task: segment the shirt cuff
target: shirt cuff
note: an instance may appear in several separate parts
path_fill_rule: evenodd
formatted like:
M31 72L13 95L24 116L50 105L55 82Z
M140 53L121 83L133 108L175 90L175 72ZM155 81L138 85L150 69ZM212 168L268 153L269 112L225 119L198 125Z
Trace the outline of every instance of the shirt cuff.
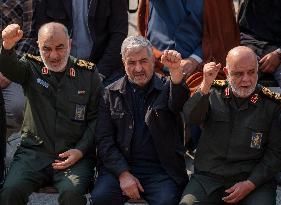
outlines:
M188 57L190 57L197 61L198 63L202 63L203 62L202 58L201 58L198 56L194 54L193 54Z

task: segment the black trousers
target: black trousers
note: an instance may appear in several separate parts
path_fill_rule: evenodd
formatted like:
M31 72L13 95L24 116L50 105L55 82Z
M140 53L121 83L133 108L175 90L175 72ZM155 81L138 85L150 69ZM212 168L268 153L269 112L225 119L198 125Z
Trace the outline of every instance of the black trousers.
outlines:
M143 193L140 192L140 195L147 201L149 205L178 205L182 191L184 187L179 187L171 177L164 173L155 173L151 174L139 173L131 173L138 178L140 182L144 189ZM107 205L111 204L118 205L122 205L129 199L123 195L120 186L118 178L104 168L99 170L99 174L95 184L94 189L91 193L92 200L94 205Z

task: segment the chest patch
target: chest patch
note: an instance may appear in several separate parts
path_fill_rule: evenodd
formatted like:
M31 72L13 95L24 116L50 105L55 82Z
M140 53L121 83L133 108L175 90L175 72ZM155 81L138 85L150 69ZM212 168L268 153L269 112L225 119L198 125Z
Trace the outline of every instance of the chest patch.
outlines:
M37 83L46 88L50 87L49 86L49 83L48 83L45 81L39 78L37 78Z
M75 114L74 119L79 121L83 121L85 119L86 105L84 105L76 104Z
M260 149L262 140L262 135L263 135L262 133L258 133L252 132L251 141L250 147L256 149Z

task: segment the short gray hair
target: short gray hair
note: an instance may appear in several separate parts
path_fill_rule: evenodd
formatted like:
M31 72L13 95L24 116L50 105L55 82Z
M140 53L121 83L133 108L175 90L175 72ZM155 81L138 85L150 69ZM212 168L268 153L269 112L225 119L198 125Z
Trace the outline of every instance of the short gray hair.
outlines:
M152 49L152 45L149 40L145 38L142 36L128 36L123 42L121 48L121 52L123 60L125 58L125 54L133 50L137 50L141 48L147 48L148 55L151 57L153 54Z

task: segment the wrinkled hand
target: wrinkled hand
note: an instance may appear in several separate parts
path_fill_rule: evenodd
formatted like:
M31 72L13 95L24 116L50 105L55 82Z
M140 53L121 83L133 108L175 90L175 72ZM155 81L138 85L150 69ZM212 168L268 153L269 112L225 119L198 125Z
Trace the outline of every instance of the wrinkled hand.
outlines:
M132 199L136 199L135 200L140 198L140 194L139 191L144 192L144 190L138 179L131 174L130 173L129 171L124 171L119 177L120 187L123 192L123 194L127 196Z
M182 67L183 73L188 74L192 74L196 69L199 64L196 60L190 57L189 58L183 59L182 58L180 66Z
M68 168L73 165L79 160L83 157L83 153L80 150L76 149L71 149L67 151L60 154L59 153L59 157L63 159L64 160L56 160L54 161L56 162L52 163L52 167L57 170L63 170Z
M6 49L11 49L23 36L23 32L18 24L10 24L2 31L3 47Z
M181 59L181 54L176 51L172 50L165 50L163 53L162 57L161 55L161 63L165 65L164 66L168 67L172 82L175 84L177 84L181 83L183 76L183 74L182 67L180 66L182 58Z
M200 87L202 93L207 94L209 92L210 88L218 73L221 67L221 64L216 64L215 62L212 62L205 64L203 68L203 80Z
M4 76L3 75L0 71L0 88L4 89L5 88L12 82Z
M259 69L263 72L270 73L271 73L280 65L281 61L279 54L275 51L272 52L266 55L259 61L260 65Z
M168 67L170 71L176 70L180 68L181 59L181 54L174 50L166 50L162 53L164 54L161 57L161 61L163 65L164 63L164 66Z
M225 191L225 192L229 194L228 196L222 198L222 200L226 202L227 203L236 203L245 198L249 193L255 189L255 186L251 181L247 180L248 181L244 181L237 183Z

